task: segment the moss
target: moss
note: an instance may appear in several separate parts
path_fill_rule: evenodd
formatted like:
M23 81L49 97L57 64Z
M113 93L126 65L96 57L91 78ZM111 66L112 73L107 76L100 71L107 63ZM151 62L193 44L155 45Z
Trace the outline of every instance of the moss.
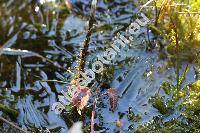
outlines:
M163 122L163 116L154 118L151 122L142 126L137 130L141 131L145 131L147 130L149 132L153 131L154 132L171 133L178 132L176 133L187 132L200 132L200 104L199 106L200 100L200 91L199 93L200 85L200 80L197 81L191 84L187 87L190 94L189 94L188 98L186 98L180 105L179 104L177 109L184 109L182 110L178 110L181 114L178 118L172 119L166 122ZM164 100L159 96L155 96L154 99L153 103L154 107L158 109L160 112L164 113L168 112L163 110L166 109L167 109L164 103ZM171 103L169 102L173 102L172 103L171 109L172 107L173 109L174 103L177 103L176 98L178 97L172 97L172 100L166 102L168 108ZM169 88L170 84L166 83L163 85L167 88ZM180 92L177 94L181 95ZM170 94L172 93L167 93ZM185 97L185 92L184 95Z
M137 114L136 116L134 113L130 108L127 116L128 120L129 120L133 122L137 122L141 120L142 119L141 115Z
M189 92L190 94L188 98L183 102L183 107L184 105L187 111L188 112L184 113L187 117L191 117L193 115L199 115L200 118L200 112L199 114L200 108L200 90L199 92L200 88L200 80L199 80L195 82L190 85L189 86Z
M154 108L155 108L163 115L168 113L169 109L166 104L163 97L158 96L160 95L155 95L155 96L150 99L152 100L150 100Z
M2 104L0 104L0 110L4 113L8 115L12 118L16 119L18 117L19 113L19 112L14 109L10 108L9 107Z
M149 25L149 28L154 35L161 35L162 33L163 32L156 27L152 25Z

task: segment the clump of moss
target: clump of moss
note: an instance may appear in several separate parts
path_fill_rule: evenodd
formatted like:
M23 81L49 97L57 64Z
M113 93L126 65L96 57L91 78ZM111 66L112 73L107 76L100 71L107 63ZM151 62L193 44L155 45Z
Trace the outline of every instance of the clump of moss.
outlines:
M163 116L157 116L153 118L153 120L147 123L143 126L138 127L138 132L164 132L168 133L179 132L200 132L200 104L199 106L200 100L200 91L199 93L200 87L200 80L197 81L187 86L187 88L189 92L189 96L180 104L178 106L176 109L179 109L180 115L178 118L174 118L168 121L167 121L162 120L166 117ZM153 104L154 104L155 107L163 114L167 112L167 107L163 102L165 101L159 96L157 96ZM166 83L164 83L165 85L163 86L168 86L169 88L170 85ZM168 103L170 102L166 102L166 105L170 104Z
M130 107L127 115L128 120L132 121L133 122L137 122L141 120L142 119L141 115L137 114L137 115L132 111L132 107L131 109Z
M183 106L185 106L186 112L184 114L187 118L191 118L191 120L194 116L198 116L200 119L200 103L199 105L200 101L200 80L199 80L195 82L190 85L189 86L189 93L190 93L188 98L183 102Z
M166 114L169 110L169 109L166 104L163 97L158 96L160 95L155 95L155 96L150 99L152 100L150 100L154 108L156 108L162 115Z
M12 118L16 119L18 117L19 113L19 112L14 109L11 108L2 104L0 104L0 110L11 117Z

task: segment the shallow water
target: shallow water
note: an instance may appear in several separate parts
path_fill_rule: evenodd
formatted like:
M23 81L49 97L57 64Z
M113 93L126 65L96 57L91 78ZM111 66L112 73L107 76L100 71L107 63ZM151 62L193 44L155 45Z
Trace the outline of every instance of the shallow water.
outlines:
M0 82L1 92L6 89L6 94L8 98L1 100L3 104L14 107L19 110L20 114L16 122L24 128L31 129L35 128L46 129L44 128L59 130L54 132L66 132L70 122L55 114L51 109L51 105L58 100L58 96L61 90L66 90L66 86L73 77L67 70L69 68L70 71L75 72L75 67L79 58L80 49L84 40L90 11L90 6L89 1L72 1L73 8L70 13L65 4L61 2L50 2L42 3L29 0L7 1L5 0L0 2L0 28L1 32L0 39L0 44L2 49L0 49ZM146 51L147 44L145 41L147 37L145 32L139 36L135 37L130 46L124 48L113 61L112 67L114 68L114 76L108 77L109 81L106 79L97 79L107 83L112 87L117 89L120 97L119 101L119 105L115 113L109 112L109 106L99 108L97 112L101 117L103 123L97 120L100 124L102 129L112 133L115 127L113 123L119 119L118 112L126 112L131 106L135 114L140 114L143 119L139 122L130 122L127 118L123 117L123 125L125 125L122 130L126 133L132 123L136 126L149 120L160 113L148 102L149 98L158 92L159 88L163 81L168 81L175 84L176 80L175 69L167 64L171 61L167 58L162 61L159 57L160 51L156 48L151 51ZM100 1L97 6L95 28L92 34L89 50L89 55L87 59L87 65L91 64L92 61L96 59L96 55L102 53L110 44L114 39L114 34L120 29L129 24L135 17L134 13L137 11L136 3L126 0L117 0L109 2ZM195 64L189 64L191 69L188 73L184 85L195 81ZM188 63L183 63L181 70L182 72ZM150 33L150 39L153 40L154 36ZM122 34L126 34L124 30L120 30ZM144 26L142 31L147 31ZM14 105L12 101L15 101ZM109 101L103 101L106 103Z

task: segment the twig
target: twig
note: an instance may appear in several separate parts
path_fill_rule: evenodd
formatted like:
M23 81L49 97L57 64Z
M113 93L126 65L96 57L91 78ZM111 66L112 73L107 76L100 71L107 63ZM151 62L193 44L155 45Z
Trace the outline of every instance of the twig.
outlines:
M22 26L21 26L19 31L16 33L15 34L14 36L13 36L8 40L1 46L0 47L0 57L3 52L3 49L6 48L11 47L15 42L17 38L19 33L28 25L26 24L22 24Z
M187 14L185 13L192 14L200 14L200 12L176 12L179 14Z
M91 133L94 133L94 119L95 115L96 103L97 102L96 97L93 104L93 108L91 118Z
M155 24L153 25L157 26L158 18L158 9L156 1L154 1L155 9Z
M54 82L66 84L69 82L60 81L56 80L41 80L41 82Z
M177 4L173 5L170 5L170 7L183 6L188 6L185 4ZM156 6L144 6L146 7L142 7L144 8L154 8ZM156 7L161 8L163 6L158 6ZM141 7L143 6L139 6Z
M154 1L156 0L151 0L149 1L143 5L141 7L139 11L139 12L145 7Z
M29 133L18 126L11 122L10 122L2 117L0 115L0 120L4 122L17 129L24 133Z
M54 65L54 66L64 70L65 70L67 69L63 67L58 64L54 64L56 63L51 60L37 53L35 53L35 56L47 61L48 62Z

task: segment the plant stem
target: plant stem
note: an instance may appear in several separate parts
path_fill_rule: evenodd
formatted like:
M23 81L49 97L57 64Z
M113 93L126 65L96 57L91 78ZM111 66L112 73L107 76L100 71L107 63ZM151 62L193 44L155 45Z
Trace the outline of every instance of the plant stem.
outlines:
M86 58L88 50L90 39L92 32L93 25L95 20L95 15L96 5L93 5L93 1L96 1L94 0L92 1L91 12L89 22L88 28L89 27L87 31L86 37L83 44L83 48L80 53L80 59L79 72L79 74L81 70L82 72L85 66ZM80 74L79 75L80 77Z
M25 133L29 133L16 125L14 123L10 122L2 117L0 117L0 120L4 122L17 129L21 132Z
M177 84L176 87L177 85L177 90L180 90L180 86L179 82L180 76L180 72L179 67L180 67L179 52L179 46L178 37L177 28L175 24L176 23L174 23L172 18L170 18L173 25L173 27L175 34L175 40L176 50L175 48L176 52L175 50L176 54L176 66L175 64L176 70L176 76Z

